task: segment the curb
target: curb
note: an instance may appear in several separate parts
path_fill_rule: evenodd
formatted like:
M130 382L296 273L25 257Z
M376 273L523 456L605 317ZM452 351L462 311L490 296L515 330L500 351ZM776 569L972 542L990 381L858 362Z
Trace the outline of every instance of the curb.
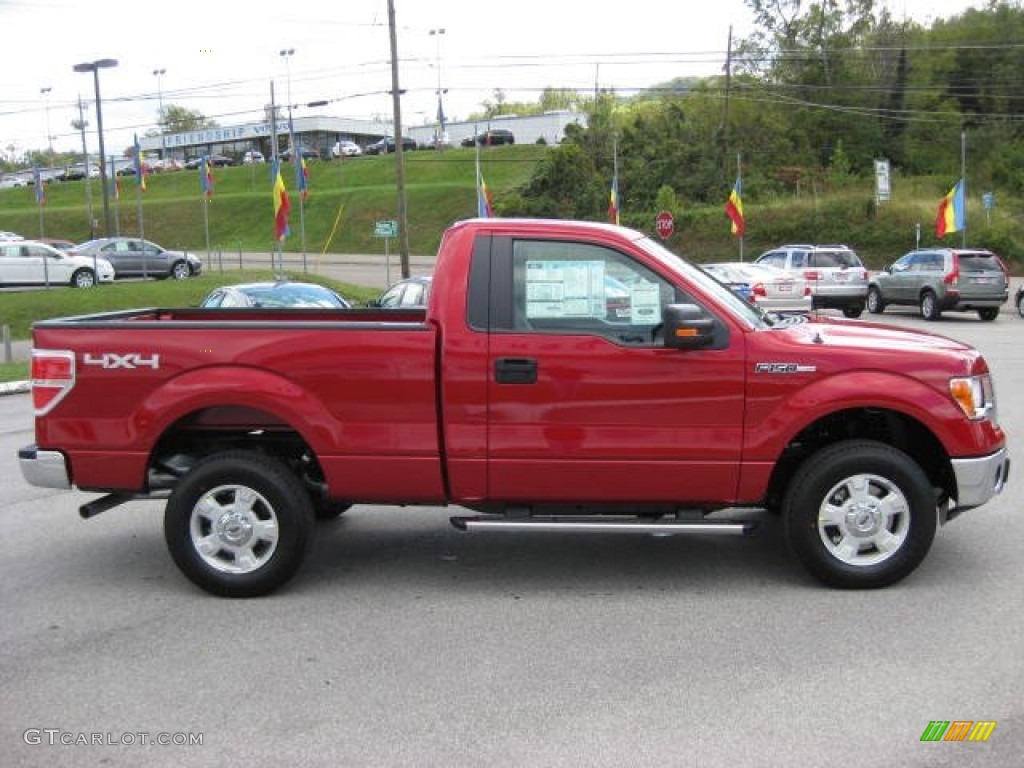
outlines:
M0 382L0 396L15 394L28 393L32 389L29 381Z

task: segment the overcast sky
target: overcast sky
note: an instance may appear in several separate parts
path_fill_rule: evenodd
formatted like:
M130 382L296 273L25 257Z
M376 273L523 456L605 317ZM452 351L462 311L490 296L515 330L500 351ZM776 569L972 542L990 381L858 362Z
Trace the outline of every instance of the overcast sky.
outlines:
M48 130L58 151L80 149L81 139L69 126L77 114L77 99L95 100L92 75L72 72L74 64L106 58L116 59L119 66L99 72L107 154L120 154L134 134L154 130L159 100L199 111L223 125L259 120L274 81L277 104L329 100L328 106L296 111L362 118L391 118L387 0L292 0L271 4L225 0L173 0L155 3L136 0L0 0L0 151L45 147ZM434 120L439 73L449 120L465 118L502 88L508 101L534 101L544 87L592 90L596 85L626 94L675 77L712 75L722 70L730 27L737 38L751 33L750 14L743 0L634 0L600 8L594 2L535 0L489 3L482 0L395 0L404 124L420 125ZM980 3L964 0L889 0L886 4L894 12L926 23L934 16L946 18ZM90 108L90 151L96 151L95 114ZM281 56L281 49L294 49L292 56Z

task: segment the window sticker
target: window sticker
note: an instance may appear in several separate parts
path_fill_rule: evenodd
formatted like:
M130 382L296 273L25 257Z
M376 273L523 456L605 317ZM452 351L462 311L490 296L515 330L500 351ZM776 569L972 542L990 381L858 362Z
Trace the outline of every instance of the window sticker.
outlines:
M661 308L659 286L652 282L642 281L630 286L630 323L638 325L652 325L659 322Z
M527 260L526 265L526 318L603 318L606 313L604 291L605 262L601 260Z

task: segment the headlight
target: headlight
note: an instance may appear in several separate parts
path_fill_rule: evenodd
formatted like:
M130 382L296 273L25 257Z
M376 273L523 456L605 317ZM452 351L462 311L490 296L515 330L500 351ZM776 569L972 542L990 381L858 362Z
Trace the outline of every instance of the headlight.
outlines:
M987 375L952 378L949 384L951 396L969 420L989 419L995 422L995 396L991 376Z

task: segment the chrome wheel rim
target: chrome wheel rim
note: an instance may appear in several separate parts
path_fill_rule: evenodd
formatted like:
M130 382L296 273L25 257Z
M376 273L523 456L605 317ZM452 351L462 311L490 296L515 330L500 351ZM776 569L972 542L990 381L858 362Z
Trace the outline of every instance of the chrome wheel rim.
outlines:
M844 479L834 485L826 495L819 509L818 530L820 538L827 551L840 562L856 567L872 566L885 561L899 552L909 536L911 516L910 505L899 487L886 478L871 474L858 474Z
M279 536L278 519L272 506L265 497L248 487L240 485L223 485L210 490L199 499L192 511L190 521L190 536L195 551L207 566L224 573L237 574L252 573L265 565L272 557L277 547Z

